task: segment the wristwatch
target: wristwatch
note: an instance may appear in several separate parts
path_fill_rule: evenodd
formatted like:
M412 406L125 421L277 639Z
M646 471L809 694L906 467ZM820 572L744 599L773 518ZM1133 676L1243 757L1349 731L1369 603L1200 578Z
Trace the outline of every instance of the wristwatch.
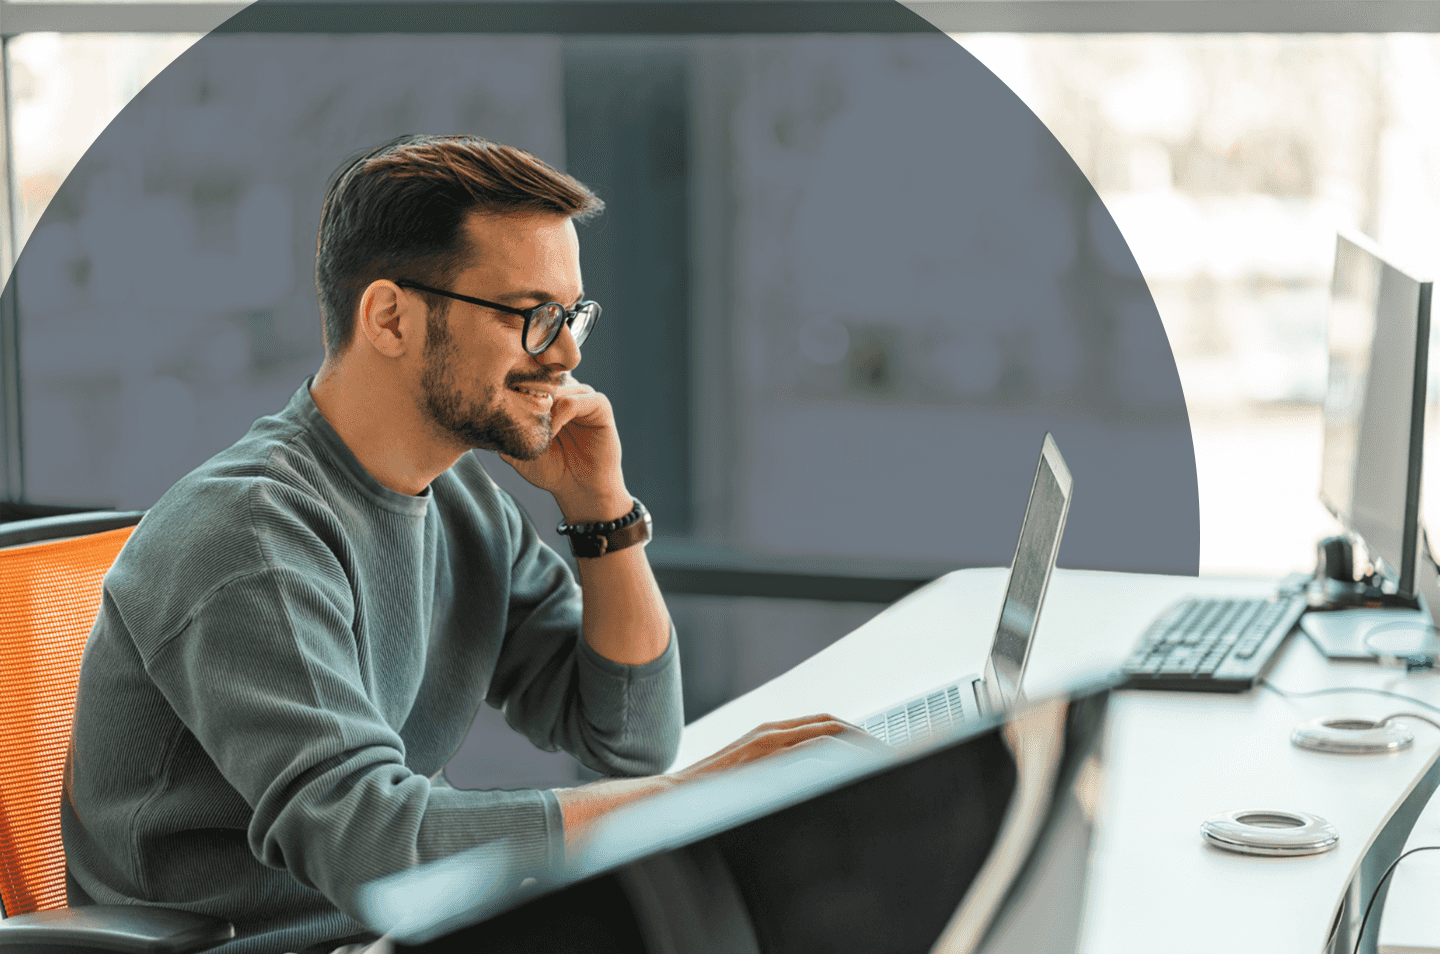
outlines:
M616 520L569 525L562 520L557 526L557 532L569 538L572 555L578 558L598 558L608 553L635 545L648 543L652 537L652 518L648 511L638 499L632 498L633 506L630 512Z

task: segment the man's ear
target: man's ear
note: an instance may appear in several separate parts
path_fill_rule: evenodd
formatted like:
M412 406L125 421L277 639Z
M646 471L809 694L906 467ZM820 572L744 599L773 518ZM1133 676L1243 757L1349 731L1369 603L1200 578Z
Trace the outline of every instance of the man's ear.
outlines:
M384 357L399 358L422 343L425 305L419 296L406 294L392 281L381 279L373 282L363 291L358 308L356 335Z

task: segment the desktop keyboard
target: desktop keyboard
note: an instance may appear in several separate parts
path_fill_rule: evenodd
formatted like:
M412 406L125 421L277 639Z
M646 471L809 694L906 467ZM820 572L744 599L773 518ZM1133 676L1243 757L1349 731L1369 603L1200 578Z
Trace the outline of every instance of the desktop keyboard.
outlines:
M871 735L894 746L903 746L928 740L931 736L947 733L969 716L964 710L960 685L952 685L866 719L861 727Z
M1268 669L1307 605L1303 595L1270 598L1193 598L1174 605L1153 622L1121 667L1126 677L1124 688L1196 691L1239 692L1249 690Z

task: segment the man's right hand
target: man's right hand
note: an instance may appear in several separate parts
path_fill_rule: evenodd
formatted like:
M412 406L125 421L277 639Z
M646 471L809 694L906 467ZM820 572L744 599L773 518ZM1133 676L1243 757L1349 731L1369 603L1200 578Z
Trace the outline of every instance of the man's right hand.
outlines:
M832 746L843 745L850 754L893 754L893 749L857 727L830 715L822 714L763 724L714 754L670 775L676 782L685 782L782 752L812 749L835 751Z
M822 714L763 724L714 754L674 773L644 778L603 780L575 788L556 790L564 821L567 854L577 849L592 826L606 813L642 798L669 790L677 785L715 774L780 753L815 750L816 754L835 753L833 746L844 746L848 756L893 754L894 750L857 727L829 715Z

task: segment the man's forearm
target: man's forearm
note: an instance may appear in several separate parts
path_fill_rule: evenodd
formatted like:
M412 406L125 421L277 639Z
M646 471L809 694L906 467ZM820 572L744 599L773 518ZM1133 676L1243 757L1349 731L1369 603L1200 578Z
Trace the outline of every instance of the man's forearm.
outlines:
M667 648L671 626L668 613L642 546L636 545L595 558L577 559L583 595L583 634L588 644L599 654L615 662L631 665L647 663L660 656Z
M567 524L575 525L616 521L630 513L635 500L627 490L621 468L621 449L610 402L602 394L570 377L567 369L553 399L551 414L553 439L540 457L524 461L506 458L528 481L551 492ZM620 664L638 665L657 659L668 647L670 628L669 616L641 545L631 545L596 558L580 557L578 563L584 602L582 631L588 644L600 655Z
M567 853L573 852L598 820L607 813L637 800L669 790L677 783L668 776L653 776L641 778L600 780L577 788L555 790L563 818L565 842Z

